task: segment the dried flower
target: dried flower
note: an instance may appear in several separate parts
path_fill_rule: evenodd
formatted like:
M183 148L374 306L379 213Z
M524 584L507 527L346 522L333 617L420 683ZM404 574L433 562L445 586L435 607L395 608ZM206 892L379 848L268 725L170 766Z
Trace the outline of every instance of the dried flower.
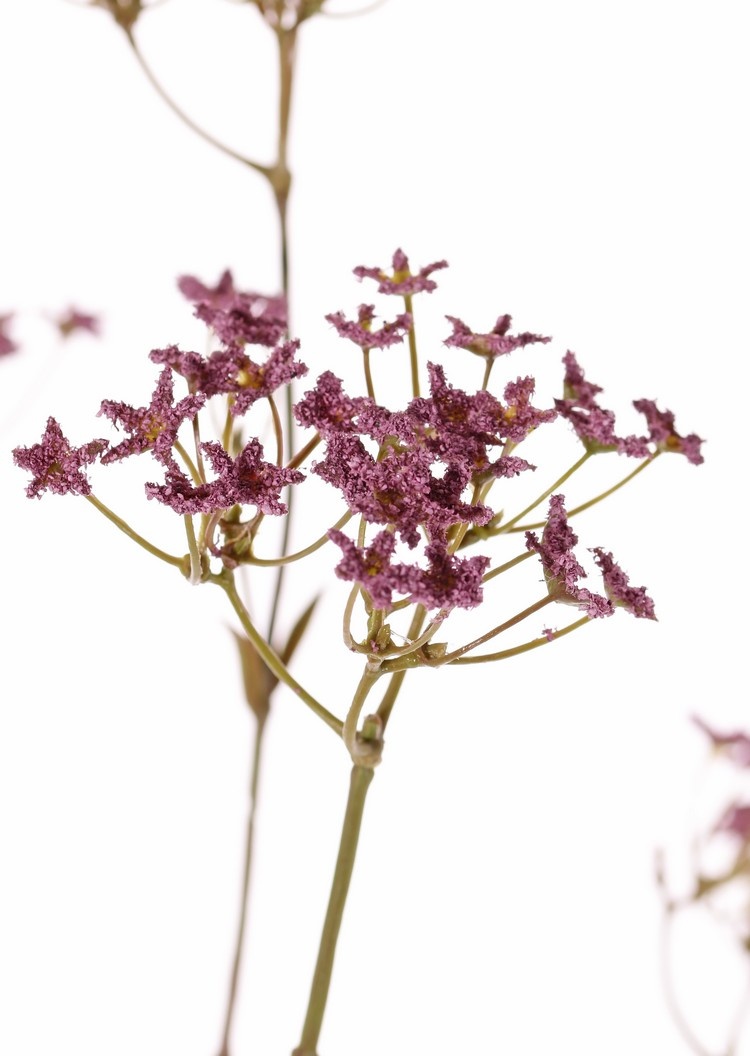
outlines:
M477 355L487 358L494 358L533 343L548 343L552 338L526 332L515 335L508 335L512 320L510 315L505 314L498 318L494 328L488 333L474 333L461 319L451 316L445 316L453 327L453 333L443 342L446 346L466 349Z
M347 338L362 348L384 348L401 342L411 326L412 321L410 313L402 313L390 322L384 322L380 329L374 331L371 326L375 316L374 305L361 304L359 308L357 322L346 320L342 312L325 315L326 320L334 326L340 336Z
M237 457L233 458L217 442L208 442L201 445L217 475L215 479L206 483L194 484L182 471L174 459L168 464L164 485L149 483L145 486L147 497L156 499L182 515L202 513L206 514L229 509L235 505L253 505L261 512L278 516L287 512L287 506L278 500L283 487L301 482L304 478L301 472L280 467L262 460L263 448L258 439L251 439Z
M615 606L624 608L638 618L656 619L653 600L648 596L644 587L635 588L630 586L628 577L614 561L611 553L607 553L600 548L593 548L593 552L597 563L602 572L605 590L608 597Z
M610 410L602 408L594 398L602 391L600 386L587 381L573 353L569 350L563 358L566 370L564 380L564 399L555 399L555 405L560 415L570 422L579 438L590 453L613 451L633 457L643 458L651 456L647 438L633 435L622 438L615 434L615 414Z
M684 454L690 463L696 465L702 464L704 459L700 452L700 447L704 441L695 434L684 437L677 433L674 427L674 414L669 411L660 411L653 400L642 399L633 402L633 406L646 417L651 439L656 445L658 450L663 451Z
M419 292L432 292L437 288L437 284L429 277L434 271L447 267L447 261L443 260L435 262L421 269L414 275L410 270L408 258L401 249L397 249L393 255L392 262L393 271L390 275L380 268L359 266L353 269L354 274L361 279L365 277L372 278L378 282L378 292L385 294L392 294L404 296L409 296Z
M578 537L568 523L564 503L564 496L559 494L551 496L547 523L540 541L534 532L526 532L526 548L539 554L542 564L549 595L556 601L575 605L586 612L590 618L609 616L614 612L611 600L578 586L578 580L587 575L575 556L573 548L578 541Z
M98 415L103 415L110 419L116 427L122 426L131 436L107 452L101 461L106 464L150 450L159 461L166 465L171 464L173 447L180 427L185 420L193 418L205 403L205 397L201 395L189 395L173 406L173 382L171 370L167 366L161 372L148 407L136 409L125 403L107 400L102 402Z
M88 495L92 492L90 484L81 467L92 463L108 447L108 441L101 439L92 440L78 448L73 448L63 434L57 421L50 417L40 443L28 447L18 447L13 450L13 458L16 465L31 472L34 478L25 490L28 497L41 497L42 491L49 490L57 494L73 494Z

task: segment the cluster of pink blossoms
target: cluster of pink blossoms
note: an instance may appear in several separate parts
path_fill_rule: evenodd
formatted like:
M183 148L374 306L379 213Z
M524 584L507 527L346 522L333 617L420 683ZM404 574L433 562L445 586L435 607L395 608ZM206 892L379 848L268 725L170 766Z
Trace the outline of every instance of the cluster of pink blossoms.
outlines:
M456 533L484 527L489 535L497 529L495 511L484 501L493 480L511 478L536 468L514 451L531 433L561 417L569 422L588 451L611 451L646 460L660 451L682 452L694 465L702 462L699 437L678 435L671 412L660 412L651 400L639 400L633 405L646 417L648 436L617 437L613 413L596 403L601 388L587 381L572 352L566 353L563 395L550 408L533 405L535 381L530 375L507 382L500 398L484 387L472 393L452 386L442 365L428 362L429 395L415 395L402 410L392 410L377 403L373 396L348 396L339 377L327 370L293 407L296 420L303 428L314 429L325 450L311 470L341 493L347 509L378 529L373 538L353 540L338 529L328 535L343 552L335 573L360 585L375 608L389 610L396 594L431 609L470 608L480 603L489 556L458 557ZM14 462L34 475L26 493L36 497L44 491L89 495L92 489L83 469L98 459L103 465L148 452L164 471L163 481L146 483L146 495L182 515L210 515L220 531L237 522L245 506L255 507L254 514L285 514L282 491L305 480L294 459L266 461L260 440L253 438L233 453L216 441L200 442L193 462L177 437L213 397L223 397L235 422L262 399L273 401L277 392L308 372L298 357L299 342L288 338L284 298L239 292L227 271L213 288L184 276L178 286L221 345L207 356L172 346L150 352L151 361L162 367L149 405L139 408L114 400L103 400L99 413L128 435L113 447L103 438L72 448L53 417L39 445L15 448ZM609 552L593 551L604 578L606 597L578 586L584 571L573 552L576 537L567 523L563 495L553 495L543 536L527 533L527 547L539 555L551 596L575 605L592 617L609 615L618 604L639 617L653 618L653 604L642 588L632 588ZM362 304L354 321L339 312L326 316L340 335L366 351L398 345L413 329L412 313L407 310L374 330L375 306ZM475 333L459 318L447 316L453 330L444 343L492 360L549 338L528 332L512 335L510 315L501 315L490 333ZM447 265L441 260L412 274L406 254L397 250L391 270L359 267L354 274L377 281L379 293L402 297L410 309L412 296L436 289L432 274ZM244 557L233 551L226 530L223 547L208 539L208 550L232 566ZM420 552L412 563L396 560L397 544ZM188 393L175 402L174 374L182 378Z

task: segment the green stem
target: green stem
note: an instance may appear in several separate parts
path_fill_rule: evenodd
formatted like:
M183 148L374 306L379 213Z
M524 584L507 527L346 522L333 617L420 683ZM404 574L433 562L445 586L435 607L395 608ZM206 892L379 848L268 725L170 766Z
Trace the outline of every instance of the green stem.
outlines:
M370 398L375 400L374 386L371 372L370 353L370 349L366 347L362 347L363 358L363 362L367 393Z
M118 516L92 494L85 496L89 502L121 531L144 549L161 560L180 569L183 573L187 574L185 557L176 557L165 552L150 543L131 528L123 519Z
M258 720L255 732L250 780L248 816L245 841L245 852L239 917L223 1033L219 1056L229 1056L229 1038L233 1020L246 926L252 863L256 809L258 796L262 741L266 723L265 716Z
M373 768L354 765L351 772L349 793L342 830L338 855L312 983L309 1001L299 1046L294 1051L293 1056L317 1056L317 1048L330 986L336 946L354 865L366 796L369 787L374 775Z
M551 643L551 642L563 637L590 622L589 616L585 616L560 630L551 633L551 637L544 636L540 638L534 639L515 647L489 654L484 654L477 656L464 656L452 661L451 666L463 665L503 660L526 652Z
M389 682L381 700L377 713L382 723L383 731L387 725L393 708L404 681L408 668L407 666L390 676ZM407 634L410 639L416 638L419 634L426 615L426 609L421 605L417 605Z
M336 733L341 737L343 732L343 723L330 712L295 680L275 651L256 629L237 591L233 575L229 570L225 569L220 573L211 575L208 581L214 583L225 591L248 637L267 668L282 682L286 685L320 718Z
M535 500L511 520L500 526L499 533L505 533L514 530L519 531L523 528L514 529L513 526L535 508L542 502L551 495L571 477L573 473L580 469L591 456L591 452L585 452L562 476Z
M633 479L655 460L661 452L657 451L653 456L645 460L617 483L597 496L567 512L567 517L570 518L604 500L613 494ZM506 526L501 528L501 532L517 532L545 527L546 522L542 522L514 527L508 526L514 524L533 507L530 507ZM552 490L557 487L556 483Z
M303 549L292 554L287 554L281 557L266 559L257 557L253 555L247 558L245 563L261 567L274 567L293 562L305 557L321 548L329 541L328 531L313 543ZM354 514L348 510L329 530L340 529L349 521Z
M404 294L405 308L411 318L411 324L408 335L413 397L419 397L420 393L417 350L415 328L411 294Z

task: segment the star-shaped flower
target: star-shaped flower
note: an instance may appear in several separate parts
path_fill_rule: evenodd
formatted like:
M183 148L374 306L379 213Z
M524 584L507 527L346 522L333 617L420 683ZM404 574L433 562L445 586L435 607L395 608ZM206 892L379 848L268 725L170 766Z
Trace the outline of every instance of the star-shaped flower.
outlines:
M26 488L26 494L30 497L40 497L45 490L58 494L70 494L88 495L92 492L90 482L82 471L83 466L93 463L109 445L105 439L92 440L78 448L73 448L63 434L57 421L50 417L40 443L27 447L16 447L13 452L13 458L16 465L31 472L34 478Z
M365 277L372 278L378 282L378 293L409 296L419 292L433 292L437 287L437 283L428 277L437 270L447 267L447 261L443 260L435 262L422 268L415 274L411 272L408 258L401 249L397 249L393 255L392 262L392 273L390 274L379 268L359 266L353 269L355 275L361 279Z
M372 323L375 317L374 305L361 304L359 308L357 322L347 320L341 311L324 316L334 326L340 336L347 338L363 349L384 348L401 342L411 326L412 320L410 313L402 313L392 321L386 322L377 330L372 330Z
M263 448L258 439L252 438L236 458L232 458L221 445L215 442L208 442L201 445L217 475L215 479L203 484L196 485L184 474L174 460L168 465L164 485L148 483L145 488L147 497L156 499L182 515L202 513L206 514L229 509L236 505L253 505L261 512L274 515L287 513L287 506L278 499L284 487L301 482L305 478L301 472L280 467L262 460Z
M185 420L193 418L205 403L204 395L189 395L173 405L173 384L172 373L169 367L164 367L157 382L150 404L146 407L136 409L124 402L104 400L98 413L109 418L116 427L122 426L131 436L103 455L102 463L109 463L150 450L159 461L168 466L172 460L172 451L180 427Z
M506 314L498 318L494 327L489 333L474 333L461 319L451 316L445 316L453 327L453 332L444 342L445 346L463 348L486 358L495 358L509 353L518 348L534 343L548 343L552 338L526 332L515 335L508 334L512 321L511 316Z

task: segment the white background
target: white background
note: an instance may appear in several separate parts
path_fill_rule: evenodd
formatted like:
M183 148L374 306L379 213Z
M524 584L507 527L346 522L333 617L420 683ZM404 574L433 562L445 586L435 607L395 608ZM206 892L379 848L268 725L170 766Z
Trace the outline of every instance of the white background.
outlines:
M687 718L697 711L721 727L747 721L745 630L748 172L744 3L661 0L628 3L393 0L362 19L316 19L302 29L291 153L296 182L292 210L294 323L313 374L327 367L352 378L355 350L336 339L322 315L370 298L349 274L354 264L385 264L399 244L417 265L446 256L439 291L417 305L425 348L478 386L478 364L441 352L447 312L483 331L508 310L519 327L555 335L555 344L517 354L508 374L539 372L541 394L556 392L559 358L571 347L630 432L639 426L629 401L644 395L676 410L678 429L707 437L703 468L667 457L577 525L583 546L604 545L656 599L658 624L618 617L496 668L465 668L416 679L399 701L370 800L321 1043L322 1056L576 1053L581 1056L687 1052L664 1008L658 961L659 908L653 881L653 849L667 844L683 863L705 746ZM95 413L103 397L145 404L157 375L145 354L171 341L202 350L202 333L173 284L186 271L212 282L230 265L242 287L274 291L279 270L272 207L261 181L184 130L149 89L111 18L57 0L5 0L0 7L0 312L16 309L23 354L0 363L3 566L0 743L0 1052L23 1056L214 1056L218 1045L237 902L251 732L221 596L189 587L73 497L27 501L8 449L37 441L51 413L75 444L108 432ZM247 959L233 1053L288 1054L298 1040L343 807L349 765L341 744L289 694L279 694L269 734ZM173 0L143 18L138 39L166 85L196 119L238 149L271 161L275 90L273 39L251 5L210 0ZM679 949L678 984L705 1045L719 1052L744 973L709 927L689 931ZM326 586L320 621L294 672L340 715L359 671L338 638L345 587L332 577L329 555L318 570ZM96 494L169 549L180 551L179 520L142 498L143 467L94 473ZM73 304L104 313L105 340L78 337L60 348L40 314ZM316 587L304 577L285 595L289 623ZM615 480L626 465L611 455L590 479ZM300 545L328 525L311 513L299 530ZM538 571L525 564L527 601L539 592ZM505 611L499 587L488 600L496 622Z

